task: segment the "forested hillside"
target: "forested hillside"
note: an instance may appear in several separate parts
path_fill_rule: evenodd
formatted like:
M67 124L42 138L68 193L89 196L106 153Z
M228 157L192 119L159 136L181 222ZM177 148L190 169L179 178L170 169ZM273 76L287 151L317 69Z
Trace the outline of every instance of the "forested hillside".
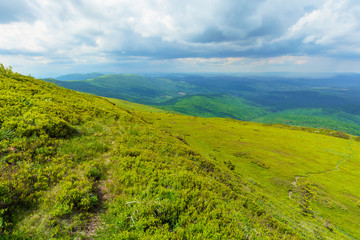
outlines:
M205 119L165 113L148 107L119 100L111 100L62 88L51 83L18 74L0 65L0 227L1 237L7 239L254 239L355 239L360 237L357 226L359 213L359 139L343 133L328 130L321 132L317 130L265 125L228 119ZM318 178L315 174L330 173Z
M201 117L229 117L241 120L265 123L279 123L297 126L331 129L357 135L360 135L360 74L344 74L330 76L298 77L294 76L258 75L241 76L233 75L200 75L178 74L147 76L120 74L112 74L82 81L56 81L56 84L72 89L112 98L116 98L154 106L172 112Z

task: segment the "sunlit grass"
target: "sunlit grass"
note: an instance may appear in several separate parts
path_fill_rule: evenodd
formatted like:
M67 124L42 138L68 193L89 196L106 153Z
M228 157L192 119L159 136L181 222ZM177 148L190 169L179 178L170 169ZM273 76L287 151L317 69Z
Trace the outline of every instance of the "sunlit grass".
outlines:
M104 99L63 89L52 84L14 73L0 67L0 83L5 87L0 89L1 110L0 121L0 157L0 230L2 235L9 239L236 239L343 239L350 236L359 237L356 221L360 207L357 180L359 176L359 144L345 134L324 130L317 133L309 133L314 129L302 129L279 125L274 126L216 118L205 119L158 112L151 108L116 100L116 105Z
M289 127L270 127L266 125L222 119L205 119L169 114L157 114L155 118L153 114L148 114L147 118L156 125L173 133L184 135L189 145L205 155L212 156L220 166L225 162L230 161L235 165L235 171L259 186L259 190L272 197L270 202L282 208L282 213L295 210L301 215L301 210L297 208L297 194L293 182L296 176L301 176L308 179L315 184L315 190L320 196L312 199L311 204L314 210L315 219L320 223L331 222L333 228L354 237L359 237L357 226L357 217L360 213L360 209L356 204L360 198L358 180L360 176L359 165L360 144L354 141L302 131L298 129L293 130ZM289 190L294 191L293 200L289 198ZM338 163L339 170L335 170ZM294 227L299 224L294 222Z

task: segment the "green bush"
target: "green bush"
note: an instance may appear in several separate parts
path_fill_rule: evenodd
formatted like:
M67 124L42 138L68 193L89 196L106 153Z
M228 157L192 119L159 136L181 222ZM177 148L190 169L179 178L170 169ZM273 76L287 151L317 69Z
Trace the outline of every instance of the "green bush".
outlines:
M61 217L70 214L74 210L86 211L91 210L98 205L98 198L95 193L92 182L86 177L80 178L73 176L69 176L62 181L59 188L56 193L54 206L50 213L53 217ZM49 199L49 201L53 201L53 199Z
M91 167L87 175L90 178L94 179L96 181L100 180L102 176L102 174L98 167L96 166L92 166L94 167Z

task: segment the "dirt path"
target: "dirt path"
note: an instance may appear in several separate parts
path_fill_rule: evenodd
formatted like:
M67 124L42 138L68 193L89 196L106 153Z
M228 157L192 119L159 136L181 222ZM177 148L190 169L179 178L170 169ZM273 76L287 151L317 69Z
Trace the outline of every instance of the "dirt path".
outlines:
M101 219L100 214L104 211L103 207L105 202L110 198L113 197L109 195L107 187L106 188L107 183L111 181L111 176L109 176L104 180L99 180L99 181L95 183L96 187L97 195L99 199L99 206L97 211L93 218L91 219L90 220L87 226L85 231L85 235L87 239L93 239L97 230L102 228L103 223ZM103 162L104 162L106 167L108 168L111 163L111 157L113 152L116 148L115 141L112 141L110 150L104 155L99 158L98 161ZM107 172L108 174L112 174L108 171Z
M350 146L351 142L351 138L348 143L347 149L352 153L344 155L343 159L336 164L335 168L329 169L324 171L316 172L310 172L306 173L306 176L298 176L300 175L295 176L294 181L292 181L292 185L296 188L297 188L297 183L300 178L303 178L308 177L311 175L316 175L325 174L334 171L338 171L340 170L339 166L343 163L347 161L351 158L352 158L353 153L352 155L353 150ZM290 199L292 199L292 195L293 191L291 190L289 190L288 194Z

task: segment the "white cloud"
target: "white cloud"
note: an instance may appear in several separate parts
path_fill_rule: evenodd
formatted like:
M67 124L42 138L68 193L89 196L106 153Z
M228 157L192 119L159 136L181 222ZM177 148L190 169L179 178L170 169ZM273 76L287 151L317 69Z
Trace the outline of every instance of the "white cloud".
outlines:
M18 13L29 11L32 18L19 16L15 21L7 21L0 24L0 54L18 54L18 59L28 55L27 61L33 60L35 64L79 64L117 64L127 58L133 61L134 57L147 57L151 59L189 59L183 61L199 61L203 64L226 64L230 65L243 64L242 58L253 58L271 65L271 61L306 65L306 60L296 57L292 60L286 56L310 55L317 50L316 46L322 47L321 51L334 55L345 52L360 55L360 46L357 40L360 36L359 26L360 12L359 3L353 0L294 0L290 2L285 0L186 0L180 1L158 0L64 0L33 0L26 2L26 8ZM8 60L14 61L15 57L5 56Z
M9 50L16 50L32 52L41 52L47 50L42 44L43 39L46 37L47 29L45 24L41 21L37 21L31 24L24 22L19 22L7 24L0 24L0 32L2 33L0 39L0 45L2 49Z
M359 23L360 10L359 6L348 0L333 0L327 2L320 8L309 13L307 13L294 24L289 30L287 38L301 38L305 44L310 43L321 45L339 45L347 43L354 43L358 44L357 36L360 36L360 21Z

